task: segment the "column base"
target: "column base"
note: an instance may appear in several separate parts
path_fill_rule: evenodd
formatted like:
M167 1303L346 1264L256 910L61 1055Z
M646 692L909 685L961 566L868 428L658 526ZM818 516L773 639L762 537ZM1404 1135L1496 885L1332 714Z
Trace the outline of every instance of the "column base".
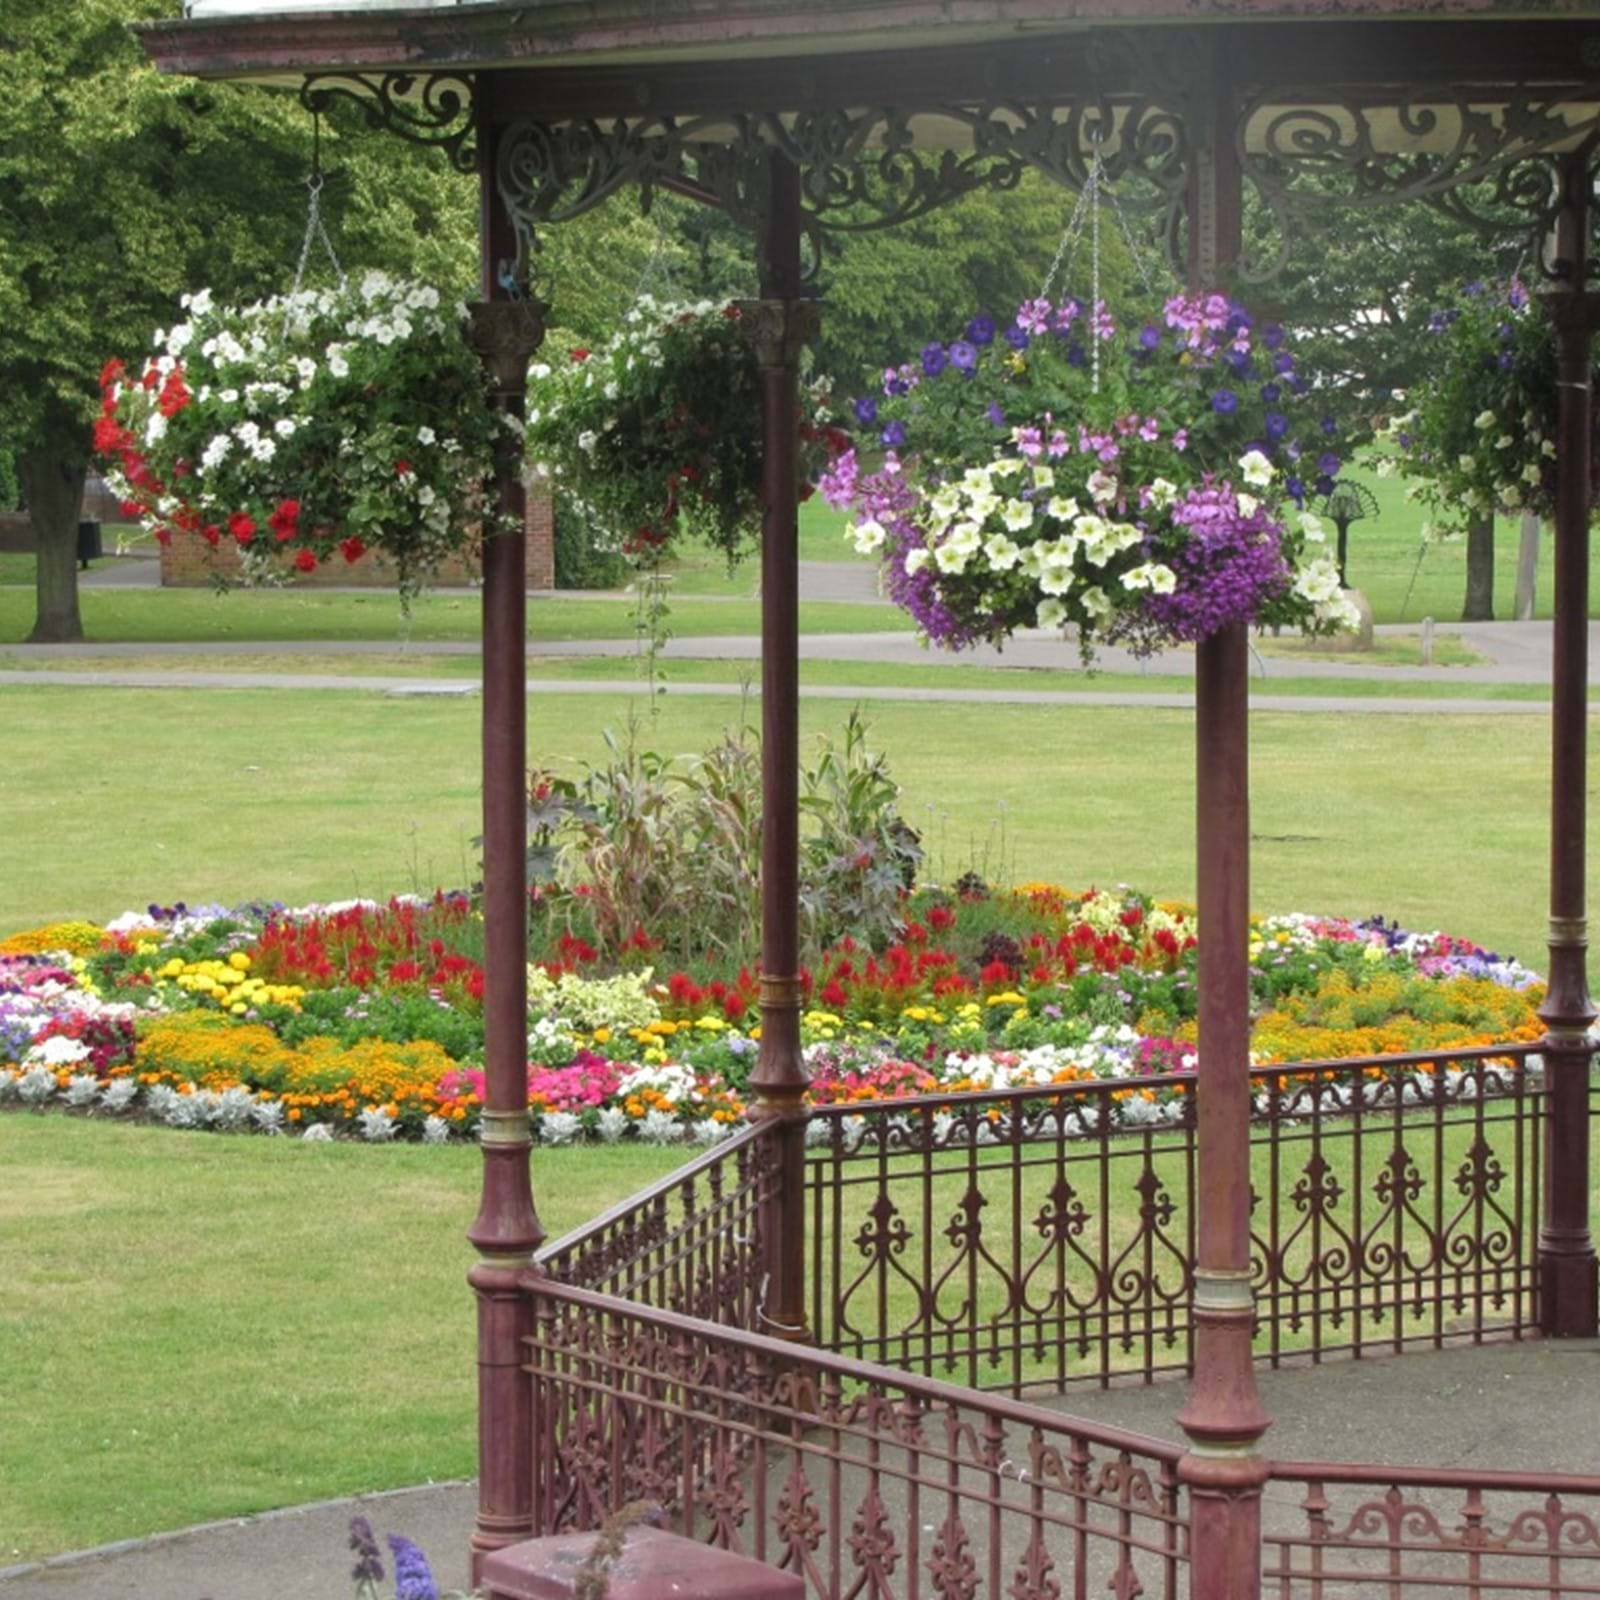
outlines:
M1572 1241L1553 1241L1541 1236L1539 1247L1539 1316L1541 1333L1548 1338L1569 1338L1588 1339L1600 1336L1600 1265L1592 1242L1585 1236L1575 1249Z

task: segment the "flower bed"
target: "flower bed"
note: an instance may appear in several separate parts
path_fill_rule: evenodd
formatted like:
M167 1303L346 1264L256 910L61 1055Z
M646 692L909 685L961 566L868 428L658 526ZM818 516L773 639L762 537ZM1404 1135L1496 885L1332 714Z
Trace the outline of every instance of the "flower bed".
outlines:
M175 1126L440 1143L476 1134L483 1095L481 920L467 896L308 907L151 907L100 928L82 922L26 931L0 942L0 1103L152 1118ZM973 880L907 897L899 937L875 950L842 939L807 973L803 1037L815 1104L849 1103L1110 1078L1130 1080L1120 1113L1132 1121L1170 1115L1181 1091L1140 1089L1140 1080L1193 1069L1197 927L1190 909L1126 891L1075 894L1044 884L997 892ZM714 1142L740 1121L761 1036L749 969L655 971L643 931L631 969L603 971L580 928L555 935L530 973L529 1092L539 1139L554 1146L582 1139ZM1289 915L1255 921L1251 936L1256 1058L1263 1062L1334 1059L1536 1040L1541 987L1528 969L1449 934L1414 934L1385 922Z

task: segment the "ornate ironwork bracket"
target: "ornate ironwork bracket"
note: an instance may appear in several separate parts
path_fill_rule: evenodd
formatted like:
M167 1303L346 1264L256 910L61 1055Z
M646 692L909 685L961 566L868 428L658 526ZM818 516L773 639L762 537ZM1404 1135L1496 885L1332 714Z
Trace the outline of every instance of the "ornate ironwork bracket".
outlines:
M1530 235L1539 272L1547 272L1544 247L1558 207L1557 159L1600 133L1600 76L1565 87L1532 91L1409 90L1387 105L1359 104L1321 88L1276 88L1243 107L1234 128L1242 171L1276 221L1276 245L1268 257L1246 260L1241 270L1248 282L1269 282L1284 269L1296 234L1317 234L1328 220L1348 211L1412 200L1424 202L1486 236Z
M1170 254L1186 186L1186 148L1182 113L1148 98L1122 97L1041 103L990 101L822 110L787 117L748 114L680 120L665 115L613 121L516 122L501 136L495 178L520 242L514 277L525 280L539 227L568 220L597 206L626 185L638 186L646 208L661 187L691 190L713 201L743 226L756 231L764 214L769 155L778 149L800 168L803 222L815 271L828 235L861 233L903 224L980 189L1014 189L1030 168L1081 190L1099 145L1106 176L1126 209L1160 214ZM950 143L929 148L930 127Z
M298 98L308 111L324 114L337 100L349 100L359 107L369 127L384 130L413 143L444 150L453 168L462 172L472 172L476 159L471 139L474 128L474 80L466 75L390 72L378 74L336 73L307 75Z

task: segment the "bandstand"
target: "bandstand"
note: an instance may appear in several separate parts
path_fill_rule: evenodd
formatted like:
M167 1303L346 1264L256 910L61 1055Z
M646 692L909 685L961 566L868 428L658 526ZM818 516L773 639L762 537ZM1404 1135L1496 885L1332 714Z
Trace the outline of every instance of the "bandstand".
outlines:
M315 110L339 98L480 178L482 285L472 322L499 407L516 413L556 285L538 276L537 235L628 187L672 191L723 208L753 234L761 294L742 308L761 366L767 500L762 532L763 956L758 1113L748 1128L572 1236L547 1244L530 1189L525 1049L525 590L521 541L494 541L484 553L484 773L488 1051L482 1208L470 1232L479 1315L480 1555L538 1534L595 1528L628 1501L660 1501L677 1530L799 1574L816 1597L1056 1600L1064 1596L1600 1595L1600 1477L1273 1459L1257 1366L1441 1349L1462 1342L1596 1334L1596 1258L1589 1231L1590 1001L1586 976L1585 877L1592 200L1600 135L1600 7L1503 3L1289 0L474 0L414 7L197 1L189 18L142 30L162 69L288 86ZM891 225L1033 169L1080 188L1097 153L1109 177L1155 216L1173 264L1196 286L1270 281L1286 250L1245 251L1244 194L1257 194L1280 245L1336 192L1348 206L1420 202L1532 238L1559 344L1561 421L1552 738L1549 992L1542 1043L1417 1058L1253 1069L1249 1055L1246 635L1235 626L1199 646L1197 689L1200 1066L1181 1119L1131 1128L1110 1114L1121 1083L808 1111L801 1051L797 932L798 601L794 450L798 361L820 311L813 283L836 233ZM1074 1417L1073 1388L1187 1380L1182 1446ZM507 453L501 493L520 510L520 462Z

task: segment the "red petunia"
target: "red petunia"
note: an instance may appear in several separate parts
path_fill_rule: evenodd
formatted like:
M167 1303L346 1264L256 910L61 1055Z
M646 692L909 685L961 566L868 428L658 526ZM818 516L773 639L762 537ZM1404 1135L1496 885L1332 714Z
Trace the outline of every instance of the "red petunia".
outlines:
M302 549L296 553L294 564L301 572L309 572L314 570L317 564L317 559L314 553L308 549Z
M248 544L254 537L256 530L256 522L245 512L236 512L229 516L227 523L228 531L240 545Z
M103 366L99 379L99 385L102 390L107 390L117 383L126 370L124 362L119 358L112 358Z
M395 469L397 476L403 477L412 473L414 469L409 461L404 459L399 459L395 464Z
M118 502L119 513L125 518L132 520L142 515L144 508L141 503L130 499L125 499Z
M366 548L362 540L353 536L342 541L340 548L345 560L349 563L354 563L364 554Z
M101 417L95 421L93 432L93 446L98 453L109 453L123 448L125 443L131 443L132 438L113 418Z
M582 347L577 347L571 353L571 358L573 362L581 364L589 359L591 354L590 348Z
M207 525L201 530L202 536L211 547L216 548L220 541L220 529L216 524Z
M163 546L168 546L171 542L172 535L170 529L166 527L157 527L154 535L158 543Z
M296 534L300 505L298 500L286 499L281 501L268 518L268 524L281 544L292 540Z

